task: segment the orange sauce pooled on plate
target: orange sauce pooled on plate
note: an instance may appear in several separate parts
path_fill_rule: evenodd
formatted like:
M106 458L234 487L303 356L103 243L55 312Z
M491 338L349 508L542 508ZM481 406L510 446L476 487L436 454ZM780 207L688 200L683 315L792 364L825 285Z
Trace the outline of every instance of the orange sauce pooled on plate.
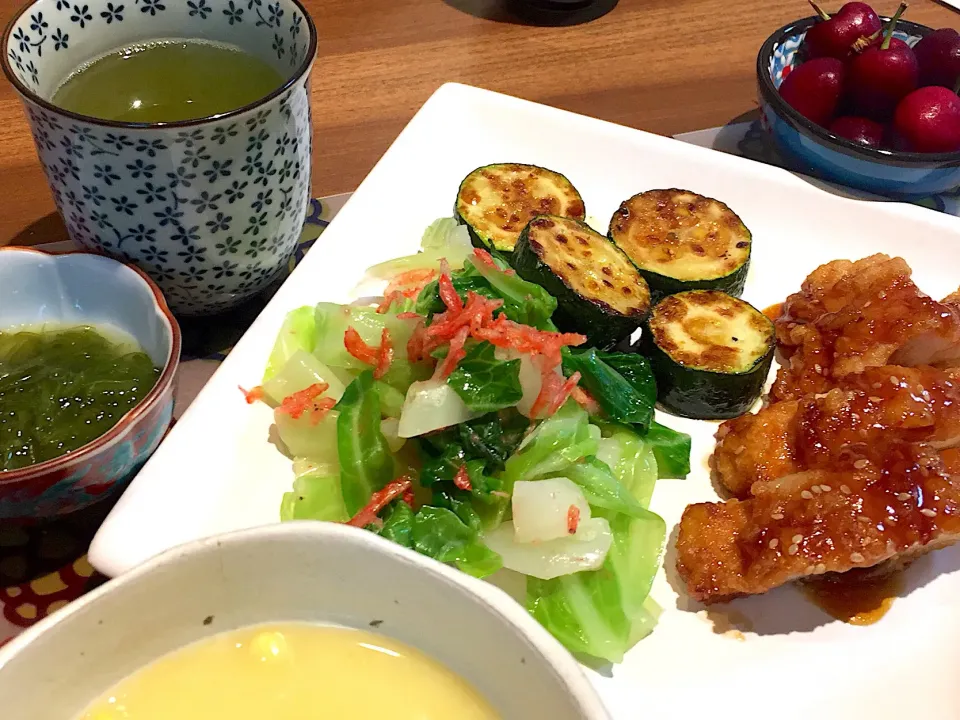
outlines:
M886 614L903 588L902 573L898 571L876 576L862 575L858 577L846 577L852 573L843 574L834 579L822 579L807 582L803 584L804 591L811 600L827 613L833 617L849 624L861 626L876 623Z
M772 305L763 310L763 314L772 321L776 321L780 316L782 312L784 303L780 302Z

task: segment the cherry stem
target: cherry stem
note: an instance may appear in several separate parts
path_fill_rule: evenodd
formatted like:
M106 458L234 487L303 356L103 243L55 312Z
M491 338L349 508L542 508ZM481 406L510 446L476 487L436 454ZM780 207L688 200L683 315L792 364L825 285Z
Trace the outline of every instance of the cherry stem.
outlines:
M960 94L960 77L958 77L958 79L955 84L954 83L953 90L954 94Z
M894 15L890 20L884 31L883 40L879 49L886 50L889 48L897 23L901 16L908 6L906 2L902 2Z
M877 31L868 36L862 36L855 41L852 45L852 48L855 52L860 53L872 44L881 35L881 31Z
M812 0L808 0L809 3L820 18L825 21L830 19L830 16Z

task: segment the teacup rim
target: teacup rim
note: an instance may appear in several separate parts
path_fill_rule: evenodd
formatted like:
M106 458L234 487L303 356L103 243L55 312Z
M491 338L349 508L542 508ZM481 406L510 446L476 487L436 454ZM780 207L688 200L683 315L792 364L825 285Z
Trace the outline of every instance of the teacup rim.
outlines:
M7 50L12 33L18 21L35 6L39 0L28 0L13 16L4 29L0 49L0 63L3 73L20 96L48 111L76 121L107 128L134 130L156 130L189 128L230 119L254 111L281 96L308 74L316 58L318 39L316 26L310 14L300 0L290 0L299 10L305 18L309 40L305 57L294 73L278 88L267 95L243 106L223 113L186 120L158 122L136 122L108 120L75 112L61 107L41 97L18 79L11 66Z
M47 257L54 261L61 256L83 255L97 257L119 265L139 276L153 296L154 308L164 317L170 329L169 355L153 387L136 405L129 410L107 431L73 451L45 461L0 473L0 489L5 485L30 479L61 468L67 465L73 465L89 457L111 443L136 421L153 408L173 381L179 365L182 348L182 334L178 322L170 309L162 292L156 284L142 269L131 263L125 263L103 254L81 249L56 251L24 246L0 246L0 253L31 253Z

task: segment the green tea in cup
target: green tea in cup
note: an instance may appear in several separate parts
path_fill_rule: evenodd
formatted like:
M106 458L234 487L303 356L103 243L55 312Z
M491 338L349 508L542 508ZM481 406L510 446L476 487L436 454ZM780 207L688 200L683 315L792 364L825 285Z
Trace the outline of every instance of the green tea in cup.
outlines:
M53 94L52 102L59 107L84 115L114 121L149 123L154 122L175 122L213 116L243 107L271 93L283 84L284 78L267 62L230 44L191 39L169 39L131 45L94 59L69 75Z
M56 204L74 243L139 266L155 280L175 314L186 316L220 313L259 295L287 273L309 209L312 139L309 79L317 47L317 29L299 0L141 0L137 2L36 0L17 14L5 32L0 65L24 102L34 140Z

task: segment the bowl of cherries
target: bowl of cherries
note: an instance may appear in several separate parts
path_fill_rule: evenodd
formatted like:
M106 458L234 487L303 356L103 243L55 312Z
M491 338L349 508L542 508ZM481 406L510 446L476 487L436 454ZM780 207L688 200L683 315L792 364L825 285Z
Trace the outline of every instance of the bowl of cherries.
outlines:
M960 187L960 34L954 29L937 30L901 19L907 4L902 4L892 17L881 17L865 2L849 2L831 15L812 2L817 15L786 25L768 38L758 54L757 71L762 123L780 153L800 170L854 188L887 195L917 197L948 191Z

